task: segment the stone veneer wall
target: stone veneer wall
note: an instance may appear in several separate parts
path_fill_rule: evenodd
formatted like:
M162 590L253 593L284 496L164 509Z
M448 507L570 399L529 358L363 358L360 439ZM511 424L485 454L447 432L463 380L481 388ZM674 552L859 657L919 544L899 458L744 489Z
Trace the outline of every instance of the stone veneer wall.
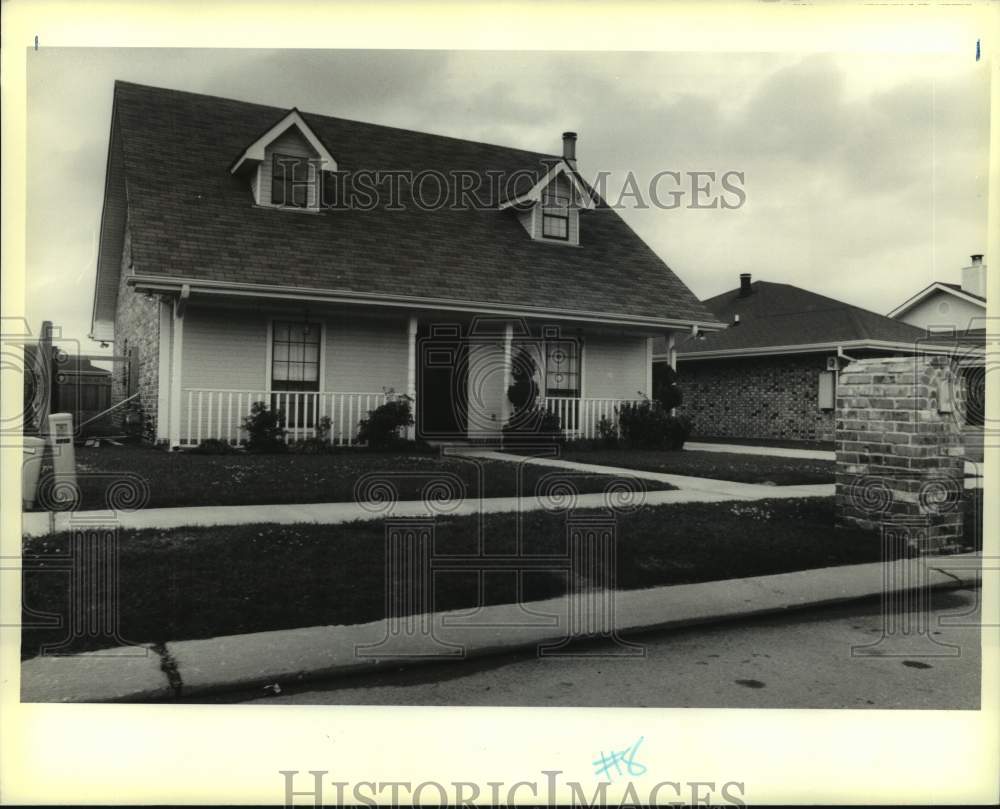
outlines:
M938 551L959 546L962 535L962 511L964 487L964 450L960 423L961 401L947 401L961 394L950 358L917 356L862 359L851 363L840 373L837 402L836 459L836 499L838 523L871 530L892 531L905 538L906 544L921 551Z
M678 363L678 383L685 397L681 412L692 419L694 436L784 439L827 441L834 440L835 411L819 409L819 374L826 371L827 354L793 355L693 361L683 360Z
M114 364L112 379L112 405L120 402L128 396L126 386L131 358L135 357L132 367L138 375L137 387L144 421L142 433L144 440L155 441L156 429L158 385L159 317L159 299L138 293L126 284L126 279L131 273L131 234L126 225L115 324L115 355L122 358ZM119 428L123 426L123 409L114 412L114 422Z

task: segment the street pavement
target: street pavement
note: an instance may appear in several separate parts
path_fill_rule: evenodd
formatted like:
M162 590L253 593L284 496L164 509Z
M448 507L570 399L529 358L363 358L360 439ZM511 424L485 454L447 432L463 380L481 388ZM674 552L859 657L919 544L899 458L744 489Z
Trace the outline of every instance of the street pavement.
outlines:
M980 697L980 635L978 625L978 589L934 591L927 631L883 637L884 620L879 598L834 607L635 636L627 640L645 646L645 657L607 656L614 646L593 644L575 650L578 656L540 658L533 652L345 677L273 693L273 689L191 699L198 702L242 702L276 704L317 704L758 708L838 708L977 709ZM876 644L873 655L852 655L852 647Z

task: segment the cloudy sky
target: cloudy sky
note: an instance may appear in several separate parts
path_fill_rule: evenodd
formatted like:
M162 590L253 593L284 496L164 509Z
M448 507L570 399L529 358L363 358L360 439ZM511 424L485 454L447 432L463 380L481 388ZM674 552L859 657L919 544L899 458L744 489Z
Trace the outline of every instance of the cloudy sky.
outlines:
M746 203L738 209L625 209L621 215L702 299L737 286L740 271L761 279L795 284L884 313L933 280L957 281L970 253L985 253L989 106L988 66L976 60L908 55L615 53L575 52L43 49L28 54L28 145L27 315L33 330L49 318L91 352L98 346L87 341L114 79L216 95L547 152L559 152L562 131L577 130L580 169L587 178L608 170L610 198L630 171L645 186L658 171L743 171Z

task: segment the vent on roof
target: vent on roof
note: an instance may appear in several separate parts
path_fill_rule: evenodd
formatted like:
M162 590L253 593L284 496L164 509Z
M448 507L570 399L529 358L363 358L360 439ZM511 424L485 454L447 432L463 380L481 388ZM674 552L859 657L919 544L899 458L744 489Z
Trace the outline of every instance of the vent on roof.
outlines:
M732 325L737 327L740 323L740 316L738 313L734 313Z
M740 286L739 297L747 297L752 293L751 282L752 277L750 273L740 273Z

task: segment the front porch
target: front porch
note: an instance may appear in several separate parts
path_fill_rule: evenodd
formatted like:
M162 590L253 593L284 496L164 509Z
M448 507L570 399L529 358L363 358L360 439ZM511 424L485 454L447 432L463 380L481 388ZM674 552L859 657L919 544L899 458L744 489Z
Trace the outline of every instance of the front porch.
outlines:
M507 396L514 366L528 361L540 406L558 416L566 438L598 438L602 420L615 421L623 404L639 401L652 390L652 335L635 329L573 324L534 324L523 319L474 317L453 313L380 311L358 307L320 309L268 303L267 308L203 300L180 306L165 302L161 305L157 438L175 449L193 447L210 438L238 445L248 439L242 423L256 401L283 412L288 441L314 438L323 426L326 439L335 446L358 445L359 422L371 411L395 397L408 396L415 422L409 437L432 441L496 442L514 410Z
M389 400L394 394L383 392L285 392L188 388L183 391L185 418L178 445L182 447L193 447L208 439L223 440L235 446L245 443L248 436L242 425L254 402L267 402L271 408L285 413L286 440L295 441L316 437L318 433L317 426L325 418L329 419L328 441L335 446L358 445L359 422L372 410ZM600 437L601 420L615 421L622 405L639 402L635 399L587 398L582 397L539 397L538 405L559 417L563 435L568 439L594 439ZM473 434L472 439L486 437Z

